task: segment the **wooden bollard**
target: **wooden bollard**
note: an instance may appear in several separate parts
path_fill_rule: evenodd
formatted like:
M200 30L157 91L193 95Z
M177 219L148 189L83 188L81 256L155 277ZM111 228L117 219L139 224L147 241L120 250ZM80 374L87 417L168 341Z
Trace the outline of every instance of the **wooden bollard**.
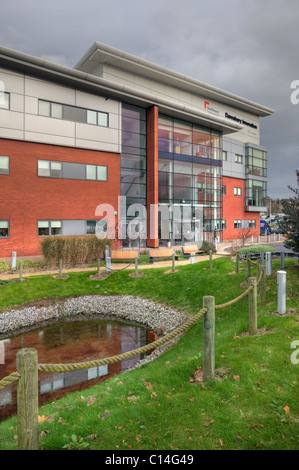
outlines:
M17 428L18 444L18 450L38 450L39 446L38 419L38 363L37 350L29 348L23 348L16 354L17 366L17 370L20 375L17 386L17 418L18 424Z
M266 268L264 265L260 267L260 268L262 272L262 277L260 285L260 297L261 305L264 306L266 305Z
M249 279L251 273L250 264L250 258L248 254L247 253L246 259L247 275L247 279Z
M203 296L203 307L207 307L208 309L207 313L204 314L203 321L204 326L203 331L203 382L213 379L215 375L215 300L213 296Z
M62 260L59 260L59 276L62 277Z
M257 293L256 278L252 277L251 277L247 280L249 281L249 285L253 286L253 288L248 294L248 298L249 318L249 334L254 336L257 332Z
M174 274L175 270L175 256L176 255L172 254L172 271Z

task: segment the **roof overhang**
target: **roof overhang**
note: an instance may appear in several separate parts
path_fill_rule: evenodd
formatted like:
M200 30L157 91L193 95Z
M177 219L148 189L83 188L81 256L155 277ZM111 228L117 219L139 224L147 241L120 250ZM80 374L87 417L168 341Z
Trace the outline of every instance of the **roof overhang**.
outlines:
M237 132L244 127L238 123L231 121L222 117L213 115L197 108L173 101L166 98L132 88L128 86L107 80L78 69L82 64L91 59L94 53L99 54L99 43L95 43L77 64L75 69L51 62L4 47L0 47L0 66L16 72L34 76L49 81L57 83L87 92L96 94L146 108L157 105L160 111L174 116L217 129L225 133ZM191 88L196 87L198 94L200 91L199 82L184 76L176 77L177 73L168 71L148 62L112 48L105 46L108 50L101 51L102 59L110 57L113 49L118 66L136 67L140 66L144 73L152 68L152 75L157 80L157 74L165 79L167 74L168 78L173 74L173 84ZM210 96L216 99L216 89L208 85L202 84L205 88L205 96ZM226 94L227 104L233 106L232 97L229 102L229 96L235 96L219 90L222 94ZM256 113L261 116L272 114L272 110L268 110L268 114ZM212 95L206 95L209 88Z

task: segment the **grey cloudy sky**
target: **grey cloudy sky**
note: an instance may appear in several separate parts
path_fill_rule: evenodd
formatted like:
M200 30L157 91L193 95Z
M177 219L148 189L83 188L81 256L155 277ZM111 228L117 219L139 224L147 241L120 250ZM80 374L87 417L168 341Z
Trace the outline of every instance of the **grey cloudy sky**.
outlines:
M94 42L98 41L231 92L274 109L275 114L261 120L261 144L268 147L268 195L274 198L294 195L286 186L296 187L296 171L299 167L299 106L291 103L291 82L299 79L299 0L96 0L0 0L1 11L0 20L0 44L48 60L72 67Z

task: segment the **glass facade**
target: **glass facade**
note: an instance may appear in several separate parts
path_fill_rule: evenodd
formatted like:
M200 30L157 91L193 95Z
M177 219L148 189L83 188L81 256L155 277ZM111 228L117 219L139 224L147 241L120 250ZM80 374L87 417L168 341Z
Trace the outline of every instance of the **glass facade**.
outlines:
M203 211L203 221L204 239L209 240L213 237L215 227L221 239L222 222L222 137L220 132L163 115L159 115L159 205L176 206L191 206L192 219L196 225L196 208L202 207ZM170 224L170 238L173 243L180 244L187 240L177 240L176 235L172 233Z
M246 182L246 206L261 207L266 207L267 205L267 185L266 181L263 181L251 179L247 179Z
M263 177L267 177L267 152L251 147L246 147L246 154L245 158L246 168L246 174L258 176Z
M121 220L126 219L126 227L136 217L141 216L137 213L129 213L128 208L134 204L140 204L146 207L146 109L124 104L122 106L122 142L121 165L121 196L126 196L126 205L120 215ZM134 240L122 239L122 246L146 246L146 240L141 240L138 237ZM136 227L137 232L141 227Z

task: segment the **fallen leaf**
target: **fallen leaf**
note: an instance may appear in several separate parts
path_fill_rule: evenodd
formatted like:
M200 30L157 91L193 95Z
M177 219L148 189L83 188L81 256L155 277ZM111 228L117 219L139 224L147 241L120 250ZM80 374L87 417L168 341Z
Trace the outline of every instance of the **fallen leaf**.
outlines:
M149 382L145 382L145 387L146 385L147 390L149 390L153 389L153 387L151 383Z
M223 442L220 438L219 441L222 448L223 446Z
M236 375L233 375L233 377L235 381L239 381L240 380L240 376Z
M286 414L289 414L290 413L290 409L288 405L287 405L283 408Z

